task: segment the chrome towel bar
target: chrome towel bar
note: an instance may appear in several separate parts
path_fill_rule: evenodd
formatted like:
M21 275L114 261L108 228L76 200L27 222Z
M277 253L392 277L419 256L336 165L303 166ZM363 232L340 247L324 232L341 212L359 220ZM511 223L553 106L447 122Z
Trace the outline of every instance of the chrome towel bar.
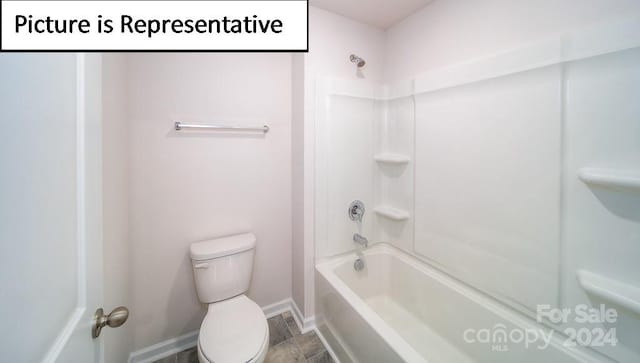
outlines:
M178 121L179 122L175 122L175 130L179 131L185 129L197 129L212 130L235 131L260 131L266 134L270 129L267 125L261 126L252 126L248 127L238 126L209 125L205 124L184 124Z

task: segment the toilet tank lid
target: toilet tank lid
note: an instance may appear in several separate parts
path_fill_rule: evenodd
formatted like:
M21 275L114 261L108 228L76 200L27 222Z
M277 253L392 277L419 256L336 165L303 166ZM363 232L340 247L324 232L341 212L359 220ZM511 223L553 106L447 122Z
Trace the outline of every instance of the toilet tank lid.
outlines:
M190 247L191 260L207 260L226 256L252 249L255 247L256 241L255 235L251 233L246 233L242 234L234 235L198 242L192 243Z

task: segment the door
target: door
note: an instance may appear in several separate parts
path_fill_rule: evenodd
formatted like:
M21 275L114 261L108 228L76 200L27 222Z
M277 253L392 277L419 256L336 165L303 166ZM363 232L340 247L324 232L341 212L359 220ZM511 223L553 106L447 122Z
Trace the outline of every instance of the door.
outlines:
M8 54L0 54L0 187L0 315L3 320L0 326L0 358L7 362L40 362L89 363L102 361L101 339L93 339L91 333L94 312L102 300L101 183L101 56L68 53L52 54Z

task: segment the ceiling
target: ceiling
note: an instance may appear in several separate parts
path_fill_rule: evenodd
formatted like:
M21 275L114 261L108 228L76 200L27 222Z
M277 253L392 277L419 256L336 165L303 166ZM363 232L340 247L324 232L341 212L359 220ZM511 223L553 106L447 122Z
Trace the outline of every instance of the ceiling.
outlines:
M360 22L375 26L382 29L385 29L397 23L434 0L309 0L310 5L342 15Z

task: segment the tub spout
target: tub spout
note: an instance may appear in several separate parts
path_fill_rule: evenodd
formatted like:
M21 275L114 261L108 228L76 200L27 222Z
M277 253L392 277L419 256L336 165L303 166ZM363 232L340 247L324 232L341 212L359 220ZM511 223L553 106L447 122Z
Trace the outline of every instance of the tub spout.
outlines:
M353 241L356 243L361 245L365 247L365 248L368 247L368 239L361 235L357 233L356 232L353 236Z

